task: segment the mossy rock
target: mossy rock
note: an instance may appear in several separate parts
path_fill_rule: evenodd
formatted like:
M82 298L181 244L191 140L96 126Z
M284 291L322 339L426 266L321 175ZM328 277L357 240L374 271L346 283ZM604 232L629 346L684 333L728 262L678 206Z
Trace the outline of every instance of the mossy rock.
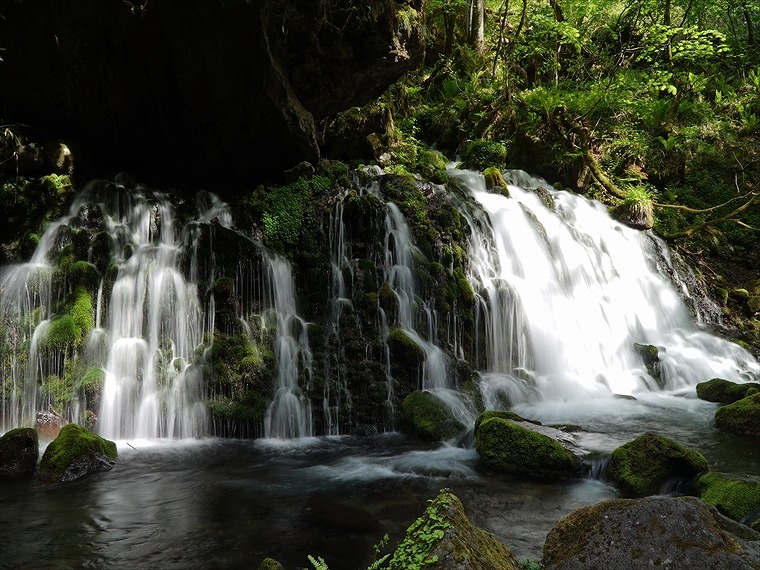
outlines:
M754 279L746 283L746 289L751 296L760 296L760 279Z
M644 434L616 449L611 454L607 472L608 478L619 486L624 492L637 496L656 495L666 481L677 478L690 479L708 470L708 463L703 455L668 438L650 433Z
M756 438L760 438L760 392L755 392L744 398L733 403L724 406L716 410L714 419L716 428L729 433L744 435Z
M760 480L745 478L727 474L709 472L699 477L697 484L697 488L700 498L706 503L713 505L723 514L737 521L741 521L746 516L760 510Z
M22 428L14 428L0 437L0 478L7 478L16 479L31 476L34 472L39 455L39 440L37 431L33 428Z
M509 191L506 182L503 177L501 170L498 168L492 167L488 167L483 172L486 188L492 190L501 194L508 198L510 197Z
M71 315L61 315L53 318L50 322L44 338L41 343L44 348L59 350L76 345L79 334L76 323Z
M534 423L540 426L540 422L535 422L531 420L528 420L517 414L511 411L501 410L486 410L479 415L474 424L474 432L476 435L481 424L485 421L492 418L497 418L519 422L525 422Z
M727 305L729 295L727 290L723 288L717 288L715 291L716 298L721 306L724 307Z
M648 373L660 383L660 366L659 349L657 346L646 344L634 343L634 350L641 356Z
M38 474L40 479L52 481L72 481L83 477L93 472L110 470L117 457L117 449L115 443L90 432L78 424L68 424L62 428L59 434L47 447L40 462Z
M452 438L463 431L466 427L454 418L446 405L432 393L427 391L416 391L409 394L402 402L402 422L406 430L424 440L440 441Z
M401 329L398 328L391 331L387 338L387 342L390 352L391 359L398 364L411 370L415 370L423 363L426 358L425 350L421 347Z
M737 383L719 378L713 378L711 380L697 384L696 389L697 396L701 399L711 402L722 403L733 403L746 397L752 389L756 390L760 390L760 383Z
M750 295L748 291L745 289L738 288L740 289L734 289L729 292L729 297L741 303L745 302L749 299Z
M283 565L278 561L271 558L265 558L261 563L258 568L258 570L284 570Z
M477 527L467 518L461 501L445 488L430 504L421 517L409 526L403 539L383 569L394 570L520 570L520 564L508 549L491 534Z
M490 469L503 474L521 475L540 478L562 478L573 477L579 474L581 465L580 459L567 450L556 440L517 424L512 421L498 417L490 417L479 424L476 436L476 449L484 465Z
M577 509L561 519L547 535L544 547L543 568L547 570L636 569L648 568L717 570L758 568L758 533L723 516L713 507L696 497L651 497L635 499L612 499Z
M506 165L507 148L502 142L479 139L467 142L464 147L463 156L465 167L469 169L484 171L490 167L494 167L498 169L503 169Z

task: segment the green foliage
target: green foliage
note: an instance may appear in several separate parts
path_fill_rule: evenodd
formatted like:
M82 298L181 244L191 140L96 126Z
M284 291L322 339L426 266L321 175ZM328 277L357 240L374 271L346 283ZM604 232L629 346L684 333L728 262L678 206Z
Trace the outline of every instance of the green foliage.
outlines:
M483 171L490 167L494 167L500 169L505 167L506 163L506 148L504 144L496 141L482 140L469 141L465 144L463 156L466 167L471 169Z
M388 570L421 570L427 565L436 563L438 560L436 555L431 555L432 548L444 537L446 531L451 525L446 516L446 512L449 508L453 500L453 496L447 490L443 490L430 504L423 515L419 518L408 528L404 539L399 545L388 564Z

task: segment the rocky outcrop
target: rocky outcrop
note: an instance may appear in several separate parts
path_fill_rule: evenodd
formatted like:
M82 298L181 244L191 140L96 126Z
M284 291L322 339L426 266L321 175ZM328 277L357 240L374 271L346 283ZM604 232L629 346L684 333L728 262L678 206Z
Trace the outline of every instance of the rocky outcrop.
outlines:
M491 416L478 422L475 434L476 440L476 448L484 465L489 468L500 473L541 478L555 478L572 477L578 475L581 469L581 460L554 438L539 432L532 428L537 427L527 422L519 424L512 420L496 416Z
M719 429L729 433L742 435L760 439L760 392L755 392L742 399L722 407L715 411L715 426Z
M106 471L111 469L117 456L117 451L115 443L94 434L77 424L68 424L62 428L58 436L47 447L40 462L38 474L39 478L44 480L65 482L79 479L93 472Z
M17 428L9 431L0 438L0 478L22 478L33 474L38 460L39 450L38 433L32 428Z
M6 3L0 25L4 51L0 77L3 88L3 110L6 123L23 123L38 126L52 135L75 139L105 169L128 169L136 174L173 171L173 183L177 173L199 183L265 176L320 157L314 121L349 107L365 103L422 60L421 15L425 0L406 2L281 2L273 0L207 2L167 0L77 0L65 3L43 0Z
M688 480L708 470L707 460L701 454L665 437L650 433L646 433L614 450L611 455L607 471L608 477L627 493L639 496L649 495L658 493L666 482L673 480Z
M741 383L737 383L718 378L714 378L708 381L699 383L696 386L697 396L703 400L719 403L732 403L744 398L752 393L760 392L760 384L755 382Z
M605 501L593 506L580 508L560 520L548 534L544 547L543 563L545 570L584 570L592 568L603 568L607 570L628 570L638 568L659 568L663 569L696 568L703 570L744 569L748 570L760 568L760 534L723 516L714 508L693 497L666 498L616 499Z
M466 515L460 499L444 489L431 503L423 515L408 528L404 539L383 567L389 570L407 570L411 568L424 568L428 570L518 570L521 566L508 549L489 533L473 525Z

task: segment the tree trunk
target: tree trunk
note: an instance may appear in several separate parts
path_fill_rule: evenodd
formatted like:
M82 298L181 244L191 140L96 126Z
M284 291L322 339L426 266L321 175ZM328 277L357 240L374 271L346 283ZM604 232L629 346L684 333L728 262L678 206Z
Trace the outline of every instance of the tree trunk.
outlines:
M477 53L482 55L484 53L485 45L484 37L485 15L485 0L475 0L475 7L473 21L473 47Z
M743 14L746 24L747 28L748 40L748 44L750 48L754 47L755 43L754 38L754 29L753 24L749 10L745 6L743 9Z

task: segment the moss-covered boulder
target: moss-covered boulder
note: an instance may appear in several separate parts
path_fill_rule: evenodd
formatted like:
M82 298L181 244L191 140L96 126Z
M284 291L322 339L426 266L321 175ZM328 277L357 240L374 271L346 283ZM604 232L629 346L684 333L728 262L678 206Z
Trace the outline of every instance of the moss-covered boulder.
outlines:
M407 529L405 537L384 567L390 570L491 570L518 570L521 566L508 549L489 533L473 525L466 515L460 500L446 489L442 491L419 518Z
M653 377L660 385L661 383L659 349L657 346L646 344L634 343L634 349L641 357L649 375Z
M579 474L581 467L580 459L565 448L557 441L548 436L532 430L511 420L498 417L491 417L480 422L476 434L476 449L484 465L490 469L505 474L522 475L541 478L558 478L573 477Z
M756 478L743 477L727 474L709 472L699 477L697 481L697 488L700 498L706 503L713 505L724 515L734 520L740 521L749 514L760 511L760 481Z
M0 439L0 478L21 478L29 476L34 473L39 454L39 443L37 431L32 428L15 428L4 434Z
M760 438L760 392L756 392L746 397L716 410L714 419L716 428L729 433L749 436L755 438Z
M479 415L474 424L474 431L476 434L481 424L485 421L492 418L499 418L507 420L511 420L517 422L529 422L537 425L541 425L540 422L526 419L519 415L511 411L505 410L486 410Z
M416 372L419 366L425 361L426 355L424 349L417 343L406 333L400 329L394 329L389 334L386 341L389 349L392 362L409 370Z
M463 157L466 168L470 169L483 171L490 167L495 167L501 169L505 167L507 151L506 146L501 142L481 139L469 141L464 145Z
M696 387L697 396L701 399L711 402L724 403L733 403L746 397L753 388L756 391L760 391L760 383L737 383L719 378L713 378L711 380L697 384Z
M40 462L38 474L40 479L51 481L73 481L94 472L111 470L117 457L117 451L115 443L90 432L78 424L68 424L62 428L58 436L47 447Z
M625 570L635 568L698 568L702 570L749 569L760 568L760 534L723 516L714 508L693 497L652 497L639 499L614 499L578 509L561 519L548 534L544 546L543 566L545 570L585 570L592 569Z
M403 400L402 407L402 423L404 430L422 439L428 440L439 441L451 438L462 432L466 427L453 416L446 404L429 391L414 391Z
M701 454L665 437L650 433L646 433L614 450L611 454L607 472L608 478L619 486L624 492L638 496L657 494L665 482L674 479L690 479L708 470L707 460Z

